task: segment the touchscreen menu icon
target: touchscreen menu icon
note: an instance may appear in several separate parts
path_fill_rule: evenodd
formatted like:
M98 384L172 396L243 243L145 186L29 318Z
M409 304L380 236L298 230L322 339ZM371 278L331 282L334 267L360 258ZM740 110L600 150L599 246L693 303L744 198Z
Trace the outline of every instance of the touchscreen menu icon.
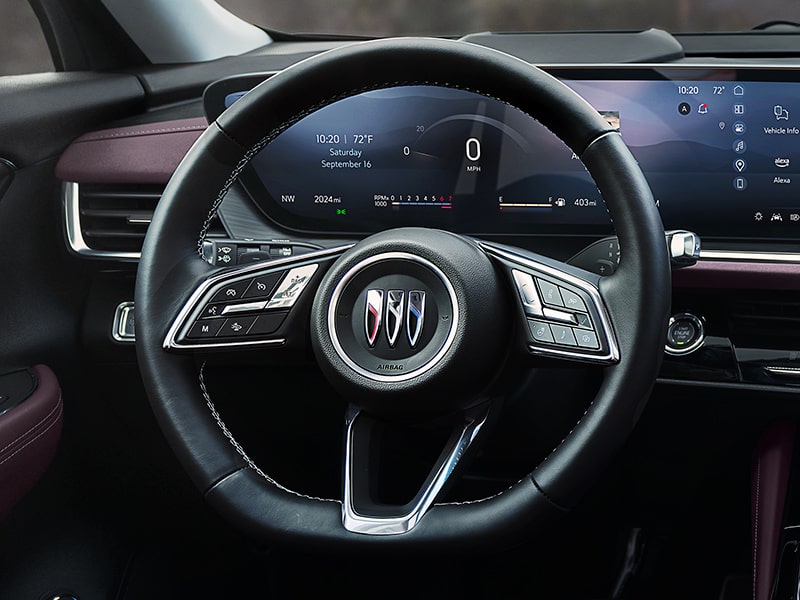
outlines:
M777 121L782 120L789 120L789 111L781 105L774 105L773 112Z

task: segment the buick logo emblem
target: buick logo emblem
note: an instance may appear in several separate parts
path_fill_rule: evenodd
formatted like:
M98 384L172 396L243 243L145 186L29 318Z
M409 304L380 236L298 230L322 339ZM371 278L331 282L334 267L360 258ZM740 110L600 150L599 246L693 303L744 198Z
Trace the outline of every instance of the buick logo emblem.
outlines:
M424 325L426 292L418 290L405 291L396 289L385 291L381 289L369 289L367 293L364 319L365 333L369 347L374 347L383 328L389 347L395 348L399 340L405 323L405 330L408 342L411 348L415 348L420 340Z

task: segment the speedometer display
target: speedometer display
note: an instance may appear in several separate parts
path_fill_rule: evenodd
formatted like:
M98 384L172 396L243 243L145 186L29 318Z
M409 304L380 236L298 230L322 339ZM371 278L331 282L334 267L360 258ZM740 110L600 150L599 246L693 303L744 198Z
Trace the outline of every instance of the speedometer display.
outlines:
M363 232L406 225L419 225L475 233L502 232L528 233L532 224L557 223L609 224L599 193L584 167L568 147L533 118L500 101L458 89L423 86L406 86L364 93L327 106L291 126L253 160L255 170L268 196L261 201L266 212L284 225L303 230Z

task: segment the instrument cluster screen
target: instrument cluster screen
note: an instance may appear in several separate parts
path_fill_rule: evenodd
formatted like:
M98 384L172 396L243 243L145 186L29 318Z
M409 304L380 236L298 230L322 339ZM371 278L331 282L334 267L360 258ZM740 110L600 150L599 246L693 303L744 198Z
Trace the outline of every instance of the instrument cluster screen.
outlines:
M463 90L426 86L405 86L364 93L334 103L293 124L257 155L245 183L266 214L285 227L312 232L368 232L408 225L443 228L469 234L605 233L613 230L602 196L578 157L562 142L530 116L502 102ZM689 229L707 238L800 238L800 153L800 84L786 81L744 81L731 70L701 73L692 80L660 76L640 79L573 78L561 73L561 79L581 95L619 131L639 163L651 187L666 229ZM244 94L239 92L225 96L227 106Z

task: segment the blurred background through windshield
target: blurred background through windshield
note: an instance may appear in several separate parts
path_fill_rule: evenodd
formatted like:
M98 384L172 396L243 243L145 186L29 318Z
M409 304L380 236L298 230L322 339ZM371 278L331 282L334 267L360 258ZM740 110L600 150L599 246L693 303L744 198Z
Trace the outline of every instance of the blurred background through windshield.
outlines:
M794 0L438 0L219 0L220 4L244 19L275 31L372 36L419 34L457 36L478 31L564 31L587 30L637 30L655 27L674 32L703 31L745 31L772 21L800 22L800 2ZM27 0L0 0L0 75L52 71L53 67L39 24ZM186 0L163 0L170 3Z

